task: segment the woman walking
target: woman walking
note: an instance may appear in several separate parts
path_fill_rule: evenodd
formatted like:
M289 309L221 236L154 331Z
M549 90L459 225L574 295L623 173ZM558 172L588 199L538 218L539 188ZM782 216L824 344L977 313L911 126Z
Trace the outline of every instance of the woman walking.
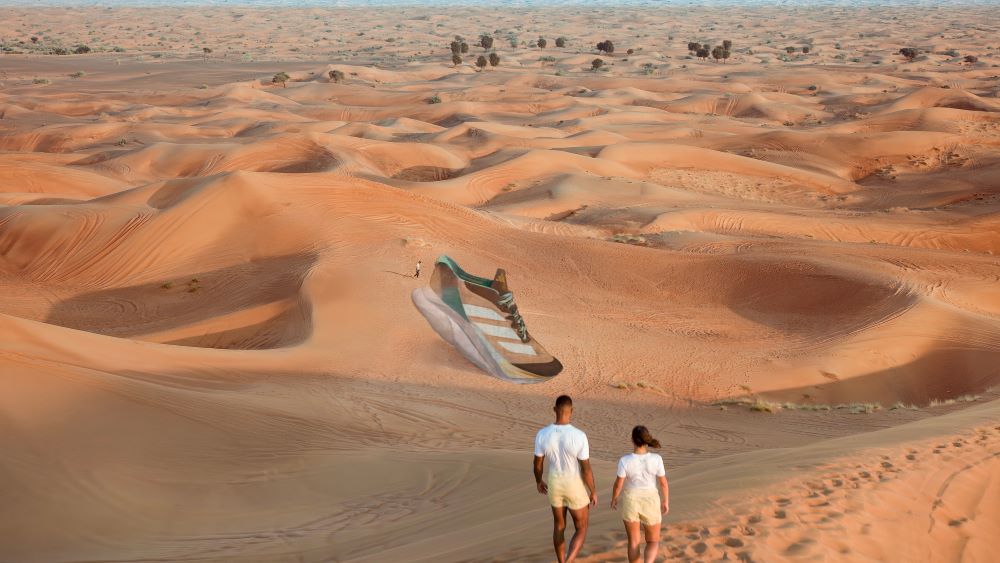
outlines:
M662 458L659 454L649 453L648 448L660 448L660 442L652 437L646 426L636 426L632 431L631 438L634 449L633 453L623 456L619 461L617 469L617 477L613 488L611 506L613 510L617 509L620 496L622 500L622 516L628 539L628 563L653 563L656 558L659 545L662 516L669 511L669 490ZM643 560L640 550L641 540L640 533L644 534L646 546Z

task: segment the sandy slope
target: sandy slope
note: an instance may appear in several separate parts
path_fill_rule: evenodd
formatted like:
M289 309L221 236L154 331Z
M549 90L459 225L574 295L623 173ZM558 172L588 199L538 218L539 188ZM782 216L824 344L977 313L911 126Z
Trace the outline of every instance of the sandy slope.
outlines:
M603 497L586 554L591 561L622 560L620 522L605 506L612 469L632 425L645 422L663 441L674 493L663 553L689 559L995 560L991 536L1000 524L1000 367L1000 113L993 13L976 8L881 12L868 8L628 11L573 8L439 15L408 7L399 26L379 11L127 8L63 10L4 8L0 62L0 442L5 509L0 517L0 561L162 560L548 560L547 509L527 476L527 447L559 392L577 398L579 425L589 432ZM446 252L476 274L505 267L531 330L568 368L544 386L515 387L484 377L438 339L409 303L412 264ZM447 42L470 27L497 30L501 66L482 72L450 65ZM98 54L53 56L6 39L37 27L41 45L91 42ZM687 41L734 39L735 57L721 65L687 56ZM712 402L741 396L789 403L773 415ZM591 71L590 35L617 42L606 72ZM835 405L877 402L883 407L865 415ZM911 43L925 52L911 63L893 53ZM946 51L954 44L981 61L970 66ZM525 43L541 33L550 39L544 52ZM278 70L292 76L286 88L269 81ZM783 60L785 45L813 46ZM570 37L568 48L551 48L558 35ZM748 13L763 24L741 26Z

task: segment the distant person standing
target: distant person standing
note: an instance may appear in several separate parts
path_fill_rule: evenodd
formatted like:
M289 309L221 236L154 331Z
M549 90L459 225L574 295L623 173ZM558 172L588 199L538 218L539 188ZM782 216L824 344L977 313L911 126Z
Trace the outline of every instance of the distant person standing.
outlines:
M422 264L423 263L419 260L418 260L415 267L415 272L414 276L415 278L419 278L420 276Z
M644 563L653 563L656 559L659 545L662 515L669 512L669 490L662 458L659 454L649 453L648 448L660 448L660 442L652 437L645 426L637 426L632 429L631 440L634 447L633 453L623 456L619 461L617 469L617 478L613 486L611 508L617 509L620 496L622 500L622 516L628 539L627 555L629 563L638 563L642 554L640 550L640 532L644 532L645 544Z
M534 475L538 492L547 495L552 511L554 524L553 533L553 545L558 563L569 563L575 561L584 543L589 523L589 508L597 504L596 486L589 459L589 444L586 434L569 423L574 409L570 396L562 395L556 399L554 410L556 417L555 423L545 427L538 432L535 439L533 465ZM572 517L575 531L567 549L565 540L566 518L567 510Z

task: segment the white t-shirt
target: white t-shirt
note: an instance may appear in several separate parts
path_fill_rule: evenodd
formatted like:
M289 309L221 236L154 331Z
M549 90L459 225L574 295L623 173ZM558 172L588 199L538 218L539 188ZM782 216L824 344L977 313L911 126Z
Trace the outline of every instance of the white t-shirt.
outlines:
M579 461L589 460L589 443L585 433L569 424L562 425L552 424L541 429L537 434L535 440L534 453L536 457L544 457L546 466L545 471L546 477L553 475L580 475Z
M624 489L656 489L657 477L665 476L664 464L661 455L648 452L640 455L634 453L623 456L619 461L617 468L617 476L625 479Z

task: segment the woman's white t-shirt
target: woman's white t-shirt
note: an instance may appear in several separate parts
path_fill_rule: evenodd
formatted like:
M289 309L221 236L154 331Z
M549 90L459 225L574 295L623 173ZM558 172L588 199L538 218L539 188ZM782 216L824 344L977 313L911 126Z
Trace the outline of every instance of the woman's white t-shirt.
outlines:
M624 489L651 489L656 490L657 477L665 476L665 469L661 455L652 453L638 454L633 453L624 456L619 460L617 468L617 476L624 479Z

